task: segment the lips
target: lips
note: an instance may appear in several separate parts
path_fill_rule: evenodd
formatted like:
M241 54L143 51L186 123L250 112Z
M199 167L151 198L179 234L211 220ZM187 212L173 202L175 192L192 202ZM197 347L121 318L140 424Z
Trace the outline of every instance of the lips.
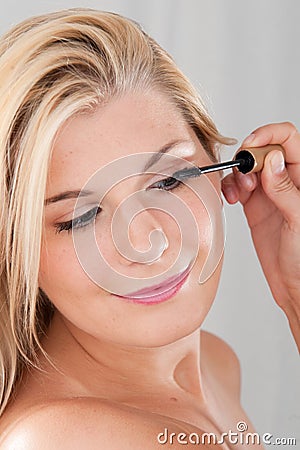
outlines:
M185 279L189 272L190 266L179 274L173 276L169 278L162 283L146 288L141 289L121 297L128 298L138 299L140 298L156 296L170 290L174 288L178 285Z

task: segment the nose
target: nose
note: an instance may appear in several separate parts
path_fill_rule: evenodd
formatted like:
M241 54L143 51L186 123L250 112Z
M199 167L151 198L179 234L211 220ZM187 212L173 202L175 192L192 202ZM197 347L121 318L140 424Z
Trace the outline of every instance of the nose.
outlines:
M155 239L155 236L161 236L164 241L164 249L168 248L168 243L167 238L163 230L162 225L162 221L159 221L157 215L160 213L155 213L154 209L145 209L135 216L131 222L129 229L129 238L134 248L139 251L142 252L148 251L151 245L155 245L155 243L158 243L158 239Z
M150 264L160 258L164 252L168 247L168 240L162 225L162 221L158 216L162 214L156 211L152 208L144 209L141 204L139 210L135 213L131 212L126 208L119 212L117 217L113 218L115 224L112 228L114 242L119 252L128 263L136 262L141 263L146 263Z

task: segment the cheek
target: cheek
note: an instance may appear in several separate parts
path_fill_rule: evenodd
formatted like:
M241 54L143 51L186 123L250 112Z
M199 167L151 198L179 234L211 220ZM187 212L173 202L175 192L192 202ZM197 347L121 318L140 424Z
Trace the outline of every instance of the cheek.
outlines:
M215 175L209 178L207 177L193 181L190 185L194 188L190 190L187 199L187 203L192 211L198 226L199 236L198 245L199 243L199 251L197 260L203 264L205 269L201 275L201 281L203 282L211 276L216 268L223 254L225 237L223 208L220 193L220 177Z
M70 242L64 244L62 239L60 237L56 237L56 242L48 242L47 245L42 246L41 252L39 278L39 286L47 295L53 303L59 302L61 298L66 298L66 294L77 292L80 286L86 286L88 281L86 276L81 267L77 259L73 246L72 237L64 238L64 239L70 239Z

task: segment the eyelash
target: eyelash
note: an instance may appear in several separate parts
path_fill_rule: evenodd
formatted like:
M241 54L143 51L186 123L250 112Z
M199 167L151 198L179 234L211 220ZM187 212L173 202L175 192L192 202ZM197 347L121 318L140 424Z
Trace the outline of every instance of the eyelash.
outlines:
M168 177L154 183L146 189L148 190L151 188L153 188L167 190L167 191L175 189L181 185L182 185L182 182L172 177ZM171 186L170 188L170 184L171 182Z
M62 231L66 231L70 233L72 229L78 229L83 228L87 226L92 223L92 222L101 211L101 207L95 207L82 215L69 221L57 223L55 225L56 233L61 233ZM161 189L169 191L169 190L173 190L181 186L182 186L182 182L177 180L172 177L168 177L154 183L145 190L149 190L151 188Z
M63 231L67 231L69 233L72 229L76 229L83 228L90 224L101 211L101 207L94 207L94 208L88 211L82 215L69 221L57 223L55 224L56 232L57 233L59 233Z

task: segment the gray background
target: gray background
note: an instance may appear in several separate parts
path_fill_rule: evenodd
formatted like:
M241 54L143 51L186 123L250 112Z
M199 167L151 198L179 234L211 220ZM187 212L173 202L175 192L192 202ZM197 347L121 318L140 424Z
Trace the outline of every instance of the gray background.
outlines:
M113 11L123 14L140 22L146 31L171 53L179 66L196 85L222 133L236 138L240 141L256 127L269 122L292 121L300 128L299 109L300 51L300 2L296 0L254 0L250 1L232 0L80 0L25 1L13 0L2 2L6 5L1 7L0 33L27 17L57 9L81 6ZM241 362L242 370L242 403L259 433L269 432L278 437L286 436L297 437L300 446L300 386L300 368L298 354L285 317L273 300L261 270L240 205L226 205L225 209L227 229L225 260L221 282L216 301L204 327L224 338L235 350ZM236 150L237 146L223 149L222 160L229 159Z

